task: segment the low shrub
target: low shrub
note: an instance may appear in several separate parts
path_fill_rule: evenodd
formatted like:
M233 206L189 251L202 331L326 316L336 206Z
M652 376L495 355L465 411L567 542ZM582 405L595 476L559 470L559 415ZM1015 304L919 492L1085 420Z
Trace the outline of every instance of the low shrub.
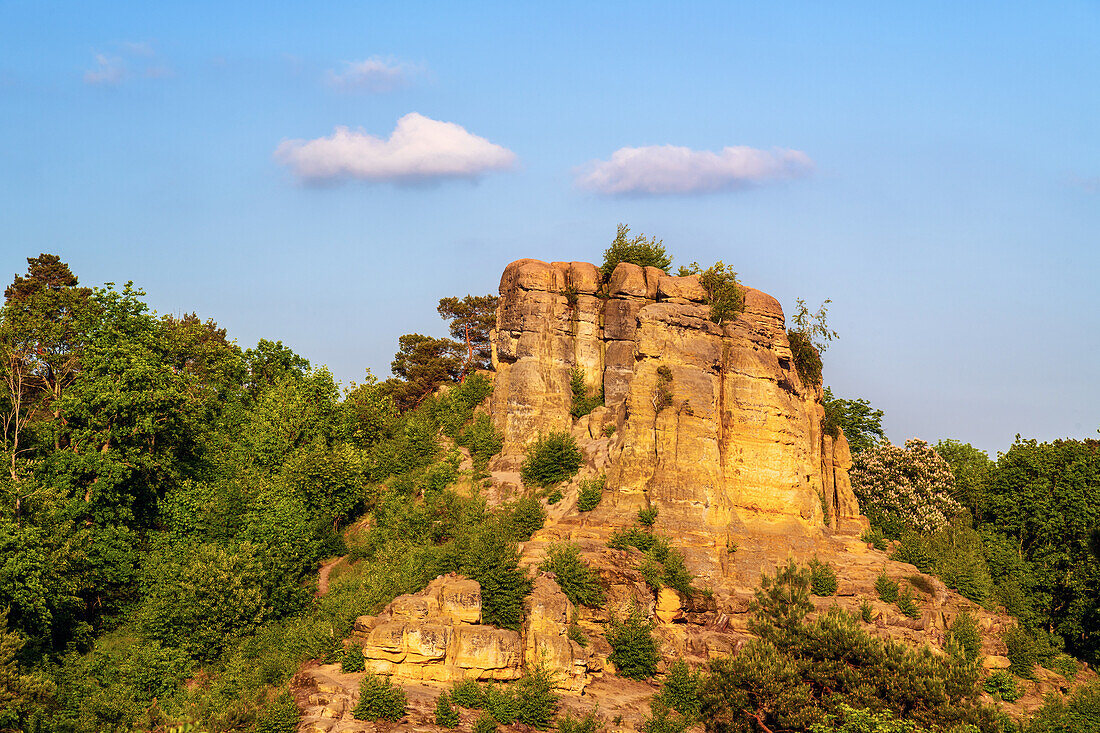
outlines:
M577 624L571 624L568 628L567 634L569 639L582 647L587 647L588 643L588 639L583 630Z
M644 720L639 729L643 733L684 733L689 726L689 722L670 708L659 696L654 696L650 701L651 715Z
M355 673L362 672L365 668L365 660L362 647L352 644L344 647L340 658L341 668L344 673Z
M614 434L616 430L616 426L613 424L607 424L603 429L603 435L606 437L610 437Z
M862 599L860 605L860 614L861 620L865 623L872 623L873 606L866 599Z
M1040 662L1036 642L1033 636L1020 626L1015 626L1005 634L1003 639L1007 648L1007 655L1010 662L1009 671L1024 679L1034 679L1034 668Z
M720 261L699 274L699 282L707 294L707 300L710 307L710 320L718 324L734 320L737 314L744 310L744 292L737 280L737 273Z
M253 733L295 733L299 722L299 710L293 697L287 692L283 692L261 710L252 728Z
M484 689L485 709L498 724L508 725L514 723L518 719L520 704L514 692L509 689L504 689L490 682Z
M658 508L654 506L648 508L639 510L637 514L637 519L643 526L652 527L655 522L658 515Z
M860 540L872 546L874 549L885 552L888 548L888 542L880 529L872 527L864 531L860 536Z
M519 723L541 730L548 729L552 723L558 706L558 697L553 691L553 680L552 671L540 664L515 683L515 698L518 704L516 719Z
M578 472L582 463L582 455L572 435L565 431L553 431L548 434L542 435L526 450L525 458L521 467L521 476L525 485L548 488L569 479Z
M589 395L585 379L584 371L578 367L572 367L570 374L570 383L572 395L572 401L571 414L574 419L582 417L590 413L596 408L604 404L604 396L602 388L594 395Z
M816 556L809 561L811 587L811 591L814 595L821 596L831 596L836 594L837 588L837 577L835 569L829 564L820 562Z
M652 558L647 556L642 561L638 567L638 571L655 594L660 592L664 585L662 580L663 572L663 566Z
M896 606L902 614L910 618L915 619L920 617L921 613L919 608L915 602L912 589L907 586L899 592L896 602Z
M512 538L517 541L528 541L536 531L542 528L545 522L546 513L540 502L533 496L527 496L518 500L510 507L509 522Z
M809 386L815 386L821 384L822 378L822 362L820 354L808 335L798 330L788 330L788 338L794 364L803 383Z
M981 654L982 641L976 620L968 611L963 611L953 620L948 630L947 639L955 643L961 652L965 660L969 662L975 662Z
M1068 680L1073 680L1076 676L1079 669L1079 663L1075 658L1065 653L1062 653L1055 656L1050 664L1049 669L1056 672Z
M624 677L641 680L653 676L656 672L659 657L657 643L652 634L655 624L644 615L640 608L633 604L625 621L614 615L610 618L605 636L612 649L609 659L619 674Z
M547 548L546 558L539 566L540 570L553 573L564 594L573 604L597 607L603 603L604 597L603 590L600 585L598 573L590 568L580 559L578 545L571 543L554 543Z
M1094 733L1100 730L1100 682L1095 681L1087 685L1079 687L1067 698L1054 694L1048 695L1043 704L1027 728L1027 733Z
M885 568L876 579L875 588L880 600L887 603L893 603L897 601L899 594L899 586L898 582L891 579L886 573Z
M995 698L1009 703L1014 702L1019 698L1021 694L1015 678L1010 674L1002 670L994 672L987 679L983 686L986 692Z
M557 720L557 729L558 733L596 733L604 728L596 717L595 712L590 710L584 717L575 717L568 711L561 717Z
M473 727L473 733L496 733L498 726L496 721L489 712L483 712L476 720Z
M460 721L460 717L458 711L452 703L450 695L445 691L438 696L435 711L435 724L441 727L452 729L457 728Z
M839 703L836 713L826 713L821 721L813 724L809 729L809 733L925 733L926 729L911 721L895 717L890 711L855 708L845 703Z
M600 476L592 478L584 479L580 482L579 489L577 507L580 512L587 512L593 510L601 501L606 482L606 476L602 474Z
M485 696L481 686L474 680L470 679L466 679L456 683L453 687L450 696L454 704L467 708L474 709L480 709L484 707L485 701Z
M628 239L630 227L619 223L616 236L611 244L604 252L604 259L600 269L601 276L604 281L609 279L617 265L623 262L634 264L642 267L653 266L666 272L671 268L672 257L666 252L661 240L651 237L647 239L643 233Z
M489 416L482 413L477 415L473 421L459 432L455 440L456 444L465 447L469 450L475 467L480 473L485 471L488 461L503 448L503 436L495 429Z
M686 720L691 721L697 720L699 716L700 706L699 690L702 676L699 672L692 671L683 659L677 659L670 668L658 694L661 699L667 706L676 711Z
M556 504L562 500L563 494L560 488L555 488L547 497L547 504L552 505Z
M381 678L373 674L369 674L360 682L360 701L352 713L355 718L362 721L377 721L381 720L396 721L401 719L405 715L406 703L406 697L404 691L399 687L394 686L388 678Z

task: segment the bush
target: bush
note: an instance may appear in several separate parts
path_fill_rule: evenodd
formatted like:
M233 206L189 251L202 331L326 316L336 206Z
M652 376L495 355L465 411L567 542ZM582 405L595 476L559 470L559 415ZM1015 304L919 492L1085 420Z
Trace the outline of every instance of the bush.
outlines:
M691 670L683 659L677 659L670 669L666 678L662 684L659 696L666 705L679 713L688 721L694 721L698 719L700 707L699 690L701 682L701 674Z
M603 729L603 725L597 719L594 712L590 710L583 718L575 718L568 710L557 722L557 729L558 733L596 733Z
M719 324L734 320L737 314L744 310L744 292L737 280L737 273L720 261L699 274L699 282L707 294L707 300L710 307L710 321Z
M462 428L455 440L456 444L468 448L475 467L482 472L486 469L489 460L503 448L503 438L493 425L491 419L488 415L482 413L477 415L473 422Z
M498 728L497 723L491 714L487 712L483 712L476 720L473 729L473 733L495 733Z
M299 712L296 702L289 692L283 692L263 708L257 717L252 729L253 733L295 733L299 721Z
M588 639L583 630L577 624L571 624L568 628L567 634L569 639L583 648L588 646Z
M546 513L539 501L534 496L526 496L515 502L511 507L509 522L512 538L517 541L528 541L533 534L544 526Z
M550 727L557 709L558 696L553 693L553 683L552 672L540 664L515 683L516 687L515 694L518 705L516 721L540 730L544 730Z
M394 686L388 678L381 678L373 674L369 674L360 682L360 701L352 713L355 718L362 721L377 721L381 720L396 721L401 719L405 715L406 701L405 693L401 688Z
M1009 671L1024 679L1034 679L1034 668L1039 662L1037 646L1034 637L1020 626L1015 626L1005 634L1003 639L1007 648L1007 653L1010 663Z
M658 515L658 507L653 506L648 508L639 510L637 516L638 521L645 526L652 527L655 522Z
M976 620L968 611L963 611L953 620L948 630L947 639L954 642L962 653L964 659L968 662L974 662L981 656L982 641Z
M885 552L888 548L888 544L883 534L879 529L873 527L864 531L861 535L860 540L871 545L874 549Z
M452 689L451 694L451 699L455 704L466 708L477 709L484 707L485 698L484 693L481 687L475 680L469 679L465 679L455 684Z
M1021 696L1016 680L1012 675L1004 671L996 671L991 674L984 684L985 691L995 698L1009 703L1014 702Z
M347 673L355 673L362 672L365 667L365 659L362 647L354 644L344 646L340 659L342 672Z
M513 690L503 689L490 682L484 689L485 703L485 709L497 723L508 725L514 723L518 718L520 710L520 703Z
M435 711L435 724L441 727L452 729L458 727L460 721L460 717L458 711L452 703L449 694L445 691L438 696Z
M563 494L560 488L556 488L548 495L546 500L548 505L552 505L556 504L562 500Z
M811 586L813 595L822 596L830 596L835 595L837 588L837 576L835 571L832 566L827 563L821 563L816 556L809 561Z
M659 657L657 644L651 633L655 624L644 616L643 612L633 603L626 620L619 620L614 614L608 623L606 638L613 650L609 658L619 674L624 677L640 680L653 676L656 672Z
M546 559L539 566L540 570L553 573L564 594L573 604L597 607L603 603L604 597L603 590L599 582L599 575L585 564L579 557L579 547L572 543L556 543L548 546Z
M884 569L876 579L875 588L880 600L887 603L893 603L897 601L899 596L899 586L898 582L891 579L886 573Z
M605 250L603 263L600 269L602 278L607 281L619 263L625 262L643 267L652 266L668 272L672 264L672 257L666 253L661 240L652 237L647 240L643 233L628 239L629 227L619 223L616 236L609 248Z
M1079 667L1078 661L1073 657L1064 653L1062 653L1055 656L1051 662L1049 668L1062 676L1067 680L1071 681L1076 677Z
M603 431L603 435L606 437L611 437L615 433L616 429L615 424L611 423L604 426Z
M889 711L875 711L865 708L858 709L844 703L839 703L836 714L826 714L821 722L813 724L808 733L922 733L926 730L903 718L899 719Z
M673 378L671 370L667 365L660 365L656 370L657 378L653 398L652 400L655 413L659 413L666 408L673 404L672 386Z
M821 384L823 364L819 353L806 335L796 330L788 330L788 338L793 361L800 378L805 385L812 387Z
M572 395L572 401L571 414L574 419L582 417L590 413L596 408L604 404L604 396L602 388L594 395L589 395L584 376L584 371L578 367L572 367L570 374L570 384Z
M1078 687L1067 700L1056 694L1049 695L1027 729L1027 733L1095 733L1100 730L1100 682L1093 681L1089 685Z
M546 435L540 435L534 444L527 449L521 469L521 476L524 483L529 486L538 486L547 488L567 480L578 472L582 463L582 456L574 438L567 431L554 431Z
M689 726L689 722L677 714L658 696L654 696L650 701L651 715L645 719L639 729L643 733L683 733Z
M899 592L896 602L897 607L901 613L910 618L915 619L920 617L921 613L919 608L915 603L912 589L907 586Z
M865 623L872 623L873 606L866 599L862 599L860 605L860 614L861 620Z
M606 476L601 474L600 476L594 478L584 479L580 482L578 496L577 507L579 511L584 512L591 511L599 504L602 499L602 495L606 482Z
M798 567L791 559L786 566L777 568L775 578L763 573L760 585L750 606L753 616L750 622L750 630L763 638L773 639L792 635L799 630L805 617L814 607L809 600L810 574L808 570Z

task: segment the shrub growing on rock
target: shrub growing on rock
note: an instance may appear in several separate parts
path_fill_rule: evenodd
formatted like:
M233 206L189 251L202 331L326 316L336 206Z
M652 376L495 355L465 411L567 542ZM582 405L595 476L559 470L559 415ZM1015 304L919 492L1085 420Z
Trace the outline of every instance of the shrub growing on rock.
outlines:
M590 710L584 717L575 717L568 711L561 717L557 720L557 733L596 733L604 728L595 715L594 711Z
M812 593L818 596L831 596L836 594L837 588L837 577L836 572L830 564L820 562L816 556L809 561L810 574Z
M1014 702L1020 697L1020 693L1017 682L1013 675L1002 670L994 672L987 679L984 684L985 691L995 698L1009 703Z
M896 605L900 612L909 618L915 619L920 617L920 610L914 600L912 588L907 586L900 590L896 601Z
M445 691L438 696L435 711L435 724L441 727L453 729L458 727L460 720L459 714L452 702L449 694Z
M663 702L676 711L688 721L694 721L698 719L700 706L699 689L701 682L701 673L692 670L683 659L677 659L669 670L667 677L662 684L659 696Z
M579 487L577 507L579 511L584 512L591 511L599 504L602 499L602 495L606 482L606 476L602 474L597 477L585 479L581 481Z
M553 673L546 666L538 665L515 683L515 694L518 705L516 721L539 730L544 730L550 727L557 709L558 697L553 691Z
M341 668L344 673L353 673L362 672L365 667L365 660L362 647L355 644L344 646L340 660L341 664Z
M394 686L388 678L382 678L373 674L367 674L360 684L360 700L353 712L355 718L362 721L377 721L382 720L395 721L399 720L404 716L406 707L406 697L404 691L399 687Z
M652 527L656 520L659 511L657 507L653 506L648 508L639 510L637 514L638 521L643 525L648 527Z
M256 733L295 733L299 722L299 710L293 697L287 692L283 692L263 708L257 718L252 730Z
M529 486L538 486L547 488L567 480L579 471L582 461L582 456L574 438L567 431L553 431L548 434L539 436L535 443L527 449L521 469L521 476L524 483Z
M570 374L570 384L572 395L572 401L571 414L574 419L590 414L595 408L604 405L604 396L602 388L594 395L589 395L584 376L584 371L578 367L572 367Z
M899 586L898 582L891 579L886 573L884 569L876 579L875 588L880 600L887 603L893 603L897 601L899 593Z
M603 603L604 596L598 573L591 569L580 559L578 545L571 543L556 543L548 546L546 559L539 566L540 570L553 573L564 594L573 604L597 607Z
M966 661L973 662L977 660L981 653L982 642L976 619L967 611L962 611L952 622L948 631L948 639L952 641L957 645Z
M1034 669L1039 662L1039 656L1036 642L1033 636L1020 626L1015 626L1005 634L1003 639L1007 648L1007 655L1010 662L1009 670L1015 675L1024 679L1034 679Z
M650 701L651 715L644 720L639 729L643 733L683 733L691 724L668 706L660 696L654 696Z
M473 733L495 733L498 729L497 722L489 712L483 712L476 720L473 729Z
M655 624L645 616L641 609L632 603L627 619L622 620L613 615L608 623L606 638L613 650L609 658L619 674L624 677L641 680L653 676L656 672L659 659L657 643L652 634Z
M482 688L475 680L469 679L458 681L453 687L451 693L451 700L456 704L466 708L479 709L484 706L484 694Z
M512 537L517 541L528 541L534 533L543 527L545 521L546 513L539 501L534 496L528 496L520 499L511 506L509 520Z
M625 262L643 267L649 266L656 267L667 272L671 268L672 258L665 250L661 241L654 237L646 238L644 234L639 234L629 239L630 227L619 223L616 236L611 245L605 250L603 263L600 269L602 279L607 280L619 263Z

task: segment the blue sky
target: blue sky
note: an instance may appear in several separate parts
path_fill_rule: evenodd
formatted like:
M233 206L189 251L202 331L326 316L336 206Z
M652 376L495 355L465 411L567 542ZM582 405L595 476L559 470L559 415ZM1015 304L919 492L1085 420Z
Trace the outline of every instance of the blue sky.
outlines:
M441 296L495 292L503 265L516 258L599 261L619 222L662 238L679 263L724 261L786 306L831 298L830 323L841 335L825 356L825 379L839 395L864 397L884 410L890 439L959 437L992 452L1006 449L1014 437L1095 437L1100 420L1100 32L1100 3L553 3L52 3L0 2L0 273L24 272L26 256L60 253L85 284L134 280L158 311L212 316L246 347L261 337L282 340L347 383L370 369L384 378L400 333L445 333L433 307Z

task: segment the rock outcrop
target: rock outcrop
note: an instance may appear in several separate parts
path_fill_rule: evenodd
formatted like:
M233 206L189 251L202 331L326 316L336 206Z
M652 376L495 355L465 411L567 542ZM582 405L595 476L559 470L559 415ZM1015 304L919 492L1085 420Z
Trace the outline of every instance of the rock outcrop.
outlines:
M823 436L820 386L803 384L793 363L781 306L772 296L744 287L745 310L729 323L712 323L705 293L696 276L673 277L658 269L620 263L606 284L600 281L598 269L590 263L548 263L527 259L511 263L502 275L493 353L496 376L490 411L504 438L504 464L543 431L572 429L570 371L580 369L591 392L602 389L607 410L588 416L581 431L597 441L606 426L615 426L601 464L608 466L609 496L597 521L615 525L645 506L658 506L666 530L698 531L701 527L713 535L739 534L749 525L775 521L810 529L828 524L835 530L857 534L865 526L846 475L850 460L844 438Z
M476 581L452 574L436 578L422 591L397 597L376 617L362 616L356 622L356 636L362 646L367 670L408 681L451 682L468 679L500 681L518 679L527 670L540 663L555 671L559 689L580 693L589 680L590 653L568 638L568 625L573 613L573 606L552 578L544 574L537 576L532 593L525 599L525 625L519 632L481 624L481 587Z

